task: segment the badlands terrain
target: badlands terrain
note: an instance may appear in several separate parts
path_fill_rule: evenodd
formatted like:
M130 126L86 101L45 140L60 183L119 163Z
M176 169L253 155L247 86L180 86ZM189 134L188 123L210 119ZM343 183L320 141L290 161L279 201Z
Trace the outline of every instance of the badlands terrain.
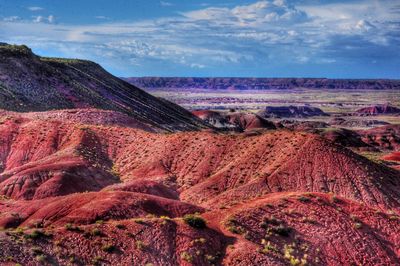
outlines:
M1 45L0 53L0 149L0 265L298 265L398 265L400 257L400 176L399 168L400 128L396 102L374 104L342 112L328 110L320 106L310 106L305 102L276 109L265 106L256 110L186 110L176 104L153 96L109 74L95 63L78 60L42 58L33 54L28 47Z

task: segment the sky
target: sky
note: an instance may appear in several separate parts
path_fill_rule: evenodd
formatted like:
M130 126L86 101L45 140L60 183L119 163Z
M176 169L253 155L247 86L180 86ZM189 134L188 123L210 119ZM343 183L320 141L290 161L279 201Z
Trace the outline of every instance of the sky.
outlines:
M37 55L87 59L96 62L115 75L124 77L137 76L252 77L315 77L338 78L389 78L400 79L400 0L349 0L345 1L325 0L199 0L111 0L0 0L0 42L29 45Z

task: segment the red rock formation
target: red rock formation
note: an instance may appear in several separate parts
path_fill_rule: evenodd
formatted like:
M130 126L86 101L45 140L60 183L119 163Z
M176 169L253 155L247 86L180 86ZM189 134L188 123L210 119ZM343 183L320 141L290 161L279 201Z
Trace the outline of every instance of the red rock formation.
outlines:
M193 111L192 113L201 119L214 127L228 130L243 131L255 129L276 129L276 126L271 122L253 113L237 112L223 112L204 110L199 110L197 111Z
M361 135L363 141L368 144L390 150L400 150L400 125L388 125L365 130L360 130L356 132Z
M381 105L376 105L359 109L354 113L357 115L367 116L374 115L379 115L390 114L388 115L400 114L400 108L395 107L388 104L385 104Z
M54 114L21 114L9 113L2 117L0 125L0 161L2 166L0 176L0 227L5 227L7 231L0 231L0 263L39 265L45 262L63 264L69 263L123 265L135 264L172 265L285 265L291 262L298 263L333 265L369 264L394 265L400 259L400 217L400 175L398 171L370 161L317 135L283 130L270 131L258 134L225 134L206 132L186 132L171 134L159 134L123 126L111 126L106 118L103 125L78 124L76 115L60 113L63 121L53 118ZM183 218L184 214L197 213L206 223L206 228L191 227ZM13 230L16 226L27 230Z

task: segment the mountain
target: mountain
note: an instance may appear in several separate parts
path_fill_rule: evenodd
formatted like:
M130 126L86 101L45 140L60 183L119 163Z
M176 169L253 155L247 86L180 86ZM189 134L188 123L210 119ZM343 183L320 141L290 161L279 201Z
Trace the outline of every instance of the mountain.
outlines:
M157 89L161 88L168 89L201 89L224 90L258 90L281 89L295 89L299 88L316 89L338 89L343 90L350 89L381 90L385 89L396 90L400 90L400 80L389 80L379 79L375 80L349 79L337 79L315 78L228 78L189 78L167 77L131 77L124 79L134 85L146 89Z
M140 122L160 130L169 131L198 129L207 127L204 123L189 112L175 104L152 96L132 85L120 79L113 76L97 64L89 61L73 59L47 58L35 55L27 46L0 44L0 109L23 112L79 108L96 108L117 111L126 114Z
M399 258L400 236L400 172L373 162L317 135L285 130L272 130L257 134L224 134L202 131L182 132L170 134L153 133L130 126L129 119L126 127L122 118L115 124L110 123L108 113L102 121L92 109L81 109L72 114L70 110L28 113L5 112L0 114L0 218L1 264L14 265L76 264L81 265L272 265L351 265L363 264L396 265Z

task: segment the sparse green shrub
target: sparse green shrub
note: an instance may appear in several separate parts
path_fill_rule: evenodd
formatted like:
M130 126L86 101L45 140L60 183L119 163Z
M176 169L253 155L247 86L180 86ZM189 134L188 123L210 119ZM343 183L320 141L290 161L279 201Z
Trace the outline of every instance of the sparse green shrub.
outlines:
M267 254L271 253L275 253L278 254L279 252L277 248L268 241L267 243L263 238L263 240L262 244L264 245L262 249L260 249L260 253Z
M41 255L36 256L36 260L41 263L44 263L47 259L46 255L43 254Z
M182 251L180 258L181 256L181 259L187 262L192 263L193 261L193 256L189 253L185 251L183 253Z
M332 198L332 202L335 203L340 203L341 201L337 196L333 195Z
M137 240L135 243L137 249L142 250L146 247L145 243L143 241Z
M203 244L207 242L208 241L204 238L198 238L194 240L194 243L199 243Z
M96 266L100 265L103 259L101 258L103 257L97 256L92 260L92 264L95 266Z
M355 229L361 229L362 227L362 223L356 222L357 223L353 223L355 224L353 225Z
M309 202L312 200L310 198L303 196L299 196L297 199L302 202L305 203Z
M206 261L207 261L212 264L216 262L217 261L217 257L209 254L206 254L205 257Z
M277 234L281 236L285 236L286 237L290 235L290 232L293 230L289 227L285 227L284 225L280 225L277 227L271 228L272 231Z
M31 239L33 240L38 239L47 235L42 231L40 230L33 230L31 233L24 235L24 238L27 239Z
M206 222L202 217L192 214L188 214L183 217L184 222L190 226L194 228L201 229L205 228L206 226Z
M102 235L102 231L98 228L94 228L93 230L92 228L91 234L94 236L101 236Z
M41 247L35 246L31 248L32 255L38 255L43 254L43 249L42 251Z
M115 226L117 229L124 230L126 229L126 226L122 224L116 224L116 226Z
M240 226L230 225L227 227L228 231L230 231L232 233L237 234L241 234L245 233L245 230Z
M140 224L144 224L144 220L140 218L135 218L137 219L133 219L134 222Z
M69 262L73 264L77 262L77 260L74 256L70 256L69 261Z
M74 226L74 225L70 223L66 223L68 224L65 224L64 228L69 231L82 232L82 229L78 226Z
M111 253L115 251L116 249L116 247L114 245L110 244L106 244L102 246L102 250L106 252Z

